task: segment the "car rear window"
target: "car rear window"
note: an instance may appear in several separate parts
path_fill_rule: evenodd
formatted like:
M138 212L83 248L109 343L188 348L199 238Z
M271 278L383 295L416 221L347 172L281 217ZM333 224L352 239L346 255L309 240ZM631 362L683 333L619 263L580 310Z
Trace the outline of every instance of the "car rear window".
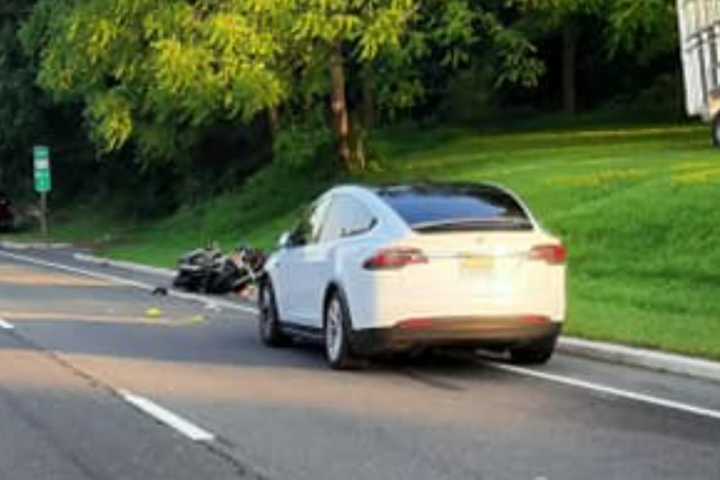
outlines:
M497 187L476 185L418 185L381 188L376 192L410 227L417 231L426 233L456 231L499 231L532 230L533 226L525 211L515 199Z

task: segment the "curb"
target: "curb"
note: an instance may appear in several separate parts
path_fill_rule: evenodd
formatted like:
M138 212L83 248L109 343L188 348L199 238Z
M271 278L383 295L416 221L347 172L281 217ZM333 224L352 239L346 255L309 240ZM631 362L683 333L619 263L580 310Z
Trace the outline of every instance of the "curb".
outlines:
M688 357L680 355L624 346L616 344L584 340L570 337L562 337L558 342L557 351L569 355L625 365L712 381L720 383L720 363L712 361Z
M117 261L85 254L77 253L73 254L73 258L78 261L108 267L113 267L135 272L161 276L171 278L175 276L175 272L169 269L149 266L132 262L122 261Z
M612 363L643 368L649 370L675 374L699 379L720 382L720 362L716 362L673 354L603 342L591 341L564 336L559 339L557 346L557 351L564 354ZM152 267L132 262L118 261L78 253L74 254L74 258L79 261L98 265L114 267L131 271L158 275L168 277L174 276L174 271L167 269Z
M21 250L36 249L40 250L59 249L68 248L72 245L68 243L57 243L35 242L25 242L5 241L0 242L0 247L5 249L12 250Z

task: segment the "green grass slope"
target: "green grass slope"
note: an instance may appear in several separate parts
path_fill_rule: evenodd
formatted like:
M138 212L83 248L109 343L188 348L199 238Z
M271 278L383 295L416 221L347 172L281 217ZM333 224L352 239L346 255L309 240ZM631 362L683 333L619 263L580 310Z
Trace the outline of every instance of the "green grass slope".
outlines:
M661 127L603 128L485 134L465 130L399 131L385 133L378 146L383 160L369 175L352 181L395 182L415 180L496 181L520 193L547 228L562 237L570 250L570 312L567 330L570 334L720 359L720 152L710 148L706 128L682 125ZM279 232L292 224L302 205L331 183L272 166L249 181L241 191L221 197L201 207L185 210L168 219L148 225L121 225L108 221L94 224L90 214L83 225L73 221L60 229L58 236L71 239L104 240L103 252L114 257L164 265L170 265L182 251L214 239L229 247L242 238L269 248Z

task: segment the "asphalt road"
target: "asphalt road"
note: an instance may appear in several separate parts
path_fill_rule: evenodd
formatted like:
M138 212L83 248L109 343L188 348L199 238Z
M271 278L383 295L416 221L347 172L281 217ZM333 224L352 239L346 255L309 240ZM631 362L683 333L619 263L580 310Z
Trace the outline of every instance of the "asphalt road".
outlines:
M0 252L0 480L88 479L177 480L257 478L322 480L329 479L530 479L720 479L720 385L560 355L547 366L523 370L481 358L460 360L439 358L429 361L378 363L359 373L329 372L318 348L308 345L279 350L265 349L257 340L255 316L246 307L223 304L219 309L200 301L153 295L139 287L162 285L168 280L77 263L68 252ZM149 308L161 309L162 318L146 317ZM66 268L90 270L94 278Z

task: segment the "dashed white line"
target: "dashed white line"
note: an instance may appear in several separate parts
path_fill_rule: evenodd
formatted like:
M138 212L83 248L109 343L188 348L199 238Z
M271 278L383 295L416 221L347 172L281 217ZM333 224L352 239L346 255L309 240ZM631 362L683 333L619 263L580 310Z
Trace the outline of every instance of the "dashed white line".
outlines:
M154 418L160 422L172 428L193 441L200 442L210 442L215 440L215 435L172 412L143 397L135 395L126 391L119 392L123 399L138 409Z
M13 330L15 329L14 325L0 318L0 329L5 330Z
M64 271L123 285L132 287L148 291L154 291L157 287L138 281L132 280L109 274L95 272L79 268L26 256L0 251L0 256L23 262ZM258 310L252 307L237 304L232 302L219 299L209 299L199 295L172 290L167 293L173 297L202 303L206 305L215 305L226 309L244 312L244 313L257 314Z
M511 365L495 363L487 363L498 369L557 383L610 395L634 401L710 418L720 420L720 411L688 404L646 394L629 391L601 384L526 368Z

